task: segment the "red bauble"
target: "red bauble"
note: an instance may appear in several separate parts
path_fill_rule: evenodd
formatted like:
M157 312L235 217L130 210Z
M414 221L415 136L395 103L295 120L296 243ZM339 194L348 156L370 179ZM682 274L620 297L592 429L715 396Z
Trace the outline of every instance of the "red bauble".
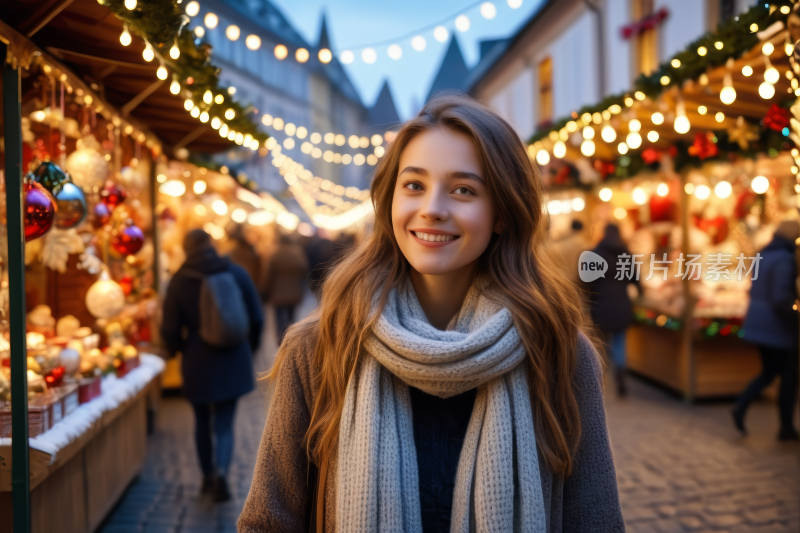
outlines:
M27 242L33 240L47 233L54 223L56 211L56 204L54 199L50 193L39 183L30 180L25 182L23 186L25 239Z
M134 225L129 225L115 233L111 243L114 250L120 254L125 256L134 254L140 250L143 246L145 237L141 229Z
M128 296L132 293L133 287L133 277L125 275L118 282L123 291L126 296Z
M96 204L93 210L93 215L92 223L94 227L98 229L108 223L111 217L111 210L105 203L99 202L101 203Z
M127 195L124 189L120 186L110 181L109 180L100 194L102 203L104 203L111 211L126 200Z

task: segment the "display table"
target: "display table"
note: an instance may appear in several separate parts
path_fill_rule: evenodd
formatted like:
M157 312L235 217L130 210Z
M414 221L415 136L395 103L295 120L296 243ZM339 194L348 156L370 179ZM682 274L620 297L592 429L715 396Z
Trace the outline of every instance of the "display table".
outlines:
M31 502L32 529L34 533L58 532L65 533L95 531L141 468L145 459L147 430L147 412L157 410L160 394L160 376L164 368L164 361L156 356L141 353L141 365L122 378L108 377L102 381L102 395L78 408L46 432L30 440ZM0 439L0 533L12 532L11 464L11 438Z
M692 368L690 355L682 343L683 331L644 325L633 325L627 331L627 364L629 369L645 377L657 382L686 397L690 390L690 378L694 379L694 398L703 398L733 396L739 394L750 381L759 373L761 366L757 349L753 345L733 336L726 337L718 336L710 339L692 338L691 347L694 364Z

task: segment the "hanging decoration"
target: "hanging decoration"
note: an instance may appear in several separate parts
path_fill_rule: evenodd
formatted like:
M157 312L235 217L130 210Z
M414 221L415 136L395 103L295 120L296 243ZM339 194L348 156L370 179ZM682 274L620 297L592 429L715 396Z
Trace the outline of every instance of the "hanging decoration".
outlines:
M94 206L93 212L92 225L97 229L107 224L111 217L111 211L107 205L103 202L99 202Z
M112 211L118 206L124 202L127 197L125 190L119 185L109 180L100 194L102 204L103 203Z
M77 149L68 156L65 165L66 168L69 173L73 183L85 190L92 190L96 187L100 187L104 184L109 172L108 167L108 163L105 158L100 152L101 146L92 134L85 136L77 141Z
M748 150L749 148L750 142L757 141L760 137L758 131L758 127L749 123L741 116L739 116L736 121L735 126L733 126L727 130L729 142L736 142L742 150Z
M40 255L41 259L45 266L52 270L62 273L66 273L68 260L70 254L79 254L84 252L85 248L84 244L81 238L74 229L62 231L58 229L53 229L45 237Z
M25 179L23 186L24 210L24 224L25 238L26 242L34 240L40 237L49 231L55 221L56 207L55 201L50 193L39 183L31 179Z
M62 189L55 197L57 205L57 210L55 222L56 227L60 229L69 229L78 226L85 218L87 214L87 206L85 197L81 189L71 182L64 184Z
M120 172L118 180L132 196L137 196L139 192L141 192L147 180L143 174L139 171L138 167L126 166Z
M111 245L116 252L124 256L135 254L142 248L145 239L144 234L140 228L131 223L116 232L112 238Z
M700 132L696 132L693 145L688 148L688 153L693 156L703 160L716 156L718 153L718 149L715 135L711 132L704 133Z
M100 279L91 286L87 292L85 299L86 306L89 311L95 318L102 319L108 319L117 316L123 309L125 302L125 295L123 289L115 281L111 280L107 272L104 271L101 275Z
M623 26L620 31L622 38L626 40L639 35L645 31L657 28L660 25L669 17L669 10L665 7L663 7L656 12L639 20Z
M55 164L49 161L43 161L31 174L32 179L43 186L51 195L56 196L60 193L65 183L71 182L70 177L59 167Z
M788 110L773 103L763 120L764 126L778 132L782 132L784 128L788 127L790 123L790 114Z

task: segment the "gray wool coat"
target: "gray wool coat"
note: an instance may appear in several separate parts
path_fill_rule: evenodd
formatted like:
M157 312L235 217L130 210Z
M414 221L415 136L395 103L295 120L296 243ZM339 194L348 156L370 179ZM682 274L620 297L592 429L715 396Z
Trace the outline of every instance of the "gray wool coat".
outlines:
M313 365L313 339L306 338L280 348L288 351L279 374L259 449L251 488L237 524L239 533L306 533L315 486L309 486L309 463L304 442L316 393ZM614 464L606 424L602 387L602 371L597 353L588 339L581 334L578 344L577 365L574 381L580 412L582 435L578 450L573 462L573 473L565 479L548 471L540 454L541 478L548 529L548 533L625 532L619 500ZM337 453L333 450L330 459L325 492L325 533L335 533Z

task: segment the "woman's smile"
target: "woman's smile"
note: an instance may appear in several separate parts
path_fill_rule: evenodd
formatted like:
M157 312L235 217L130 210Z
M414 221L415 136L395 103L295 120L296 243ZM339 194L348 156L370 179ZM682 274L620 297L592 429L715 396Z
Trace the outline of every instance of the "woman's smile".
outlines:
M409 232L414 236L416 241L421 245L426 247L433 248L444 246L453 242L459 238L459 235L451 234L440 231L442 230L428 229L414 229Z

